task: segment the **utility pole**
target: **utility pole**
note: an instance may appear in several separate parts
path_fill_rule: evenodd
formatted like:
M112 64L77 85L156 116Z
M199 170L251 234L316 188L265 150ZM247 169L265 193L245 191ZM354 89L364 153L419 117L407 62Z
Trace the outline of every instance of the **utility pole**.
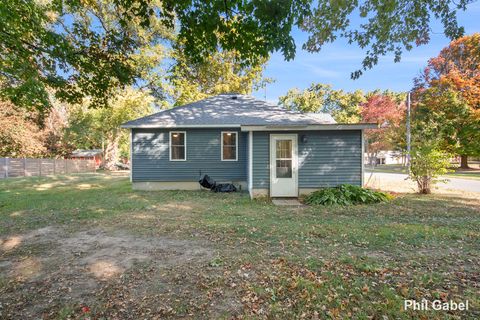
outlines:
M411 125L410 121L411 113L411 96L410 92L408 92L407 97L407 110L406 127L407 157L407 167L409 174L410 172L410 164L411 144Z

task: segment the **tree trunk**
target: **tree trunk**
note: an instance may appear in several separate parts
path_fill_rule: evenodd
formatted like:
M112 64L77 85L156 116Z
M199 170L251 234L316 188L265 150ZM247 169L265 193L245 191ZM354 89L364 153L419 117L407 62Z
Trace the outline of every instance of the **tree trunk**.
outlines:
M377 152L372 152L370 153L369 154L369 162L372 167L374 167L378 164L376 163L377 157Z
M468 169L469 168L468 163L468 156L466 155L461 155L460 158L460 168L464 169Z
M419 191L419 193L424 194L430 194L431 192L431 177L427 176L422 176L417 179L417 183Z
M118 147L120 139L120 135L114 135L113 137L109 137L108 136L105 150L104 161L104 166L106 170L114 171L117 169L115 165L118 161L119 155L119 147Z

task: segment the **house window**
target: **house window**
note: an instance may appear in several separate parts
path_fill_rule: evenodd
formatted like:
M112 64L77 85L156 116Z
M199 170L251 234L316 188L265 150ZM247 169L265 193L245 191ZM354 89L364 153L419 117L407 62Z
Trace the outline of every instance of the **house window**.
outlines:
M221 157L222 161L237 161L238 145L238 139L237 132L222 132L221 141L222 148L221 151Z
M170 161L185 161L186 159L186 132L182 131L173 131L171 132L170 133Z

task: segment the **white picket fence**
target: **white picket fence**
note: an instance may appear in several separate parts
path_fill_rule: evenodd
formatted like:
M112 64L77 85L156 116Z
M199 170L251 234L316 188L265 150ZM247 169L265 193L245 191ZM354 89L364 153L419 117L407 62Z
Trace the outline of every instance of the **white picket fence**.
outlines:
M43 176L61 174L95 172L95 161L92 159L87 160L75 159L57 159L35 158L0 158L0 179L14 177Z

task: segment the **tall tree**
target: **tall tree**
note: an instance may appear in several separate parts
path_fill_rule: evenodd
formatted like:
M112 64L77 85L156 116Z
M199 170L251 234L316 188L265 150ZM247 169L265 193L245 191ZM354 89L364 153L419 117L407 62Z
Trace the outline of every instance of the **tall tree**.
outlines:
M454 90L458 91L477 117L480 117L480 32L475 34L463 37L453 41L448 46L441 50L440 54L436 57L430 59L421 77L415 80L418 88L437 87L447 90Z
M51 107L48 113L42 123L42 131L44 138L44 146L46 149L46 155L53 157L58 156L66 156L72 151L69 147L70 144L64 139L64 132L68 124L68 106L54 98L50 94Z
M266 61L262 59L262 63L254 66L242 65L238 58L238 53L224 51L216 53L199 62L193 62L187 58L182 48L177 47L172 54L172 58L176 60L169 78L171 86L171 97L175 105L181 105L199 100L211 96L218 94L232 92L243 94L248 94L264 85L271 80L263 77L262 74Z
M300 89L296 88L289 89L285 95L279 97L279 104L290 110L293 110L303 112L321 112L325 111L325 102L328 96L332 90L330 85L319 84L315 85L312 84L309 88L302 91Z
M354 92L346 92L342 90L336 90L327 84L312 84L310 87L302 91L296 88L289 90L285 96L279 97L279 103L288 109L304 112L322 112L331 114L338 123L354 123L359 122L361 118L360 113L360 105L366 100L365 95L360 89Z
M475 116L474 111L464 99L461 92L451 89L447 90L436 87L432 87L416 94L414 113L414 136L424 139L426 137L431 140L439 141L438 144L440 148L452 154L464 155L461 162L461 167L468 168L468 164L466 155L476 156L480 156L480 119Z
M128 133L120 128L121 124L127 121L150 114L153 110L152 105L153 99L149 92L142 91L137 89L128 88L111 97L107 108L91 108L88 100L80 105L71 106L70 122L66 132L66 140L76 147L87 148L100 148L104 145L104 150L105 168L111 170L115 170L115 164L118 160L120 155L120 151L125 149L120 143L128 144Z
M434 0L414 1L408 0L386 1L369 0L363 1L296 0L276 1L212 0L116 0L112 1L100 0L56 0L46 1L24 0L0 1L0 49L2 56L0 63L0 94L19 105L32 106L43 110L48 103L46 88L51 87L56 89L59 97L77 102L86 96L91 97L94 104L104 105L110 92L114 92L118 87L132 84L141 75L130 58L144 40L143 36L155 34L155 28L173 29L175 25L179 26L178 38L184 45L186 54L193 62L205 61L219 50L236 51L242 64L257 65L275 51L281 51L287 60L294 59L296 48L291 29L295 26L307 32L309 36L303 48L311 52L317 52L327 43L342 37L359 46L367 52L360 69L352 73L353 78L359 77L361 73L377 64L379 57L393 52L395 56L395 61L399 61L403 51L428 42L430 34L430 24L433 19L441 19L445 35L452 39L462 36L465 30L457 23L456 10L465 10L472 0ZM354 15L361 19L360 23L352 23Z
M0 156L5 157L25 157L38 156L44 154L46 150L43 144L43 138L41 130L32 119L35 116L28 112L15 106L11 102L0 101Z
M361 105L361 111L362 121L367 122L376 122L380 124L380 129L366 130L365 134L370 158L375 158L377 153L381 150L401 149L400 143L402 142L404 124L406 107L404 102L399 103L390 95L373 94L368 97L366 102Z
M421 109L424 114L428 108L438 121L442 119L447 122L443 125L451 130L452 137L445 140L452 145L446 148L451 152L457 151L461 158L461 168L468 168L468 156L477 155L480 144L477 139L473 139L475 132L470 129L477 127L480 116L480 32L472 35L463 37L451 42L449 46L441 50L440 54L429 61L421 76L415 79L417 99L420 99ZM459 93L458 97L454 96L454 92ZM462 134L464 130L469 134ZM460 128L454 127L461 124Z

